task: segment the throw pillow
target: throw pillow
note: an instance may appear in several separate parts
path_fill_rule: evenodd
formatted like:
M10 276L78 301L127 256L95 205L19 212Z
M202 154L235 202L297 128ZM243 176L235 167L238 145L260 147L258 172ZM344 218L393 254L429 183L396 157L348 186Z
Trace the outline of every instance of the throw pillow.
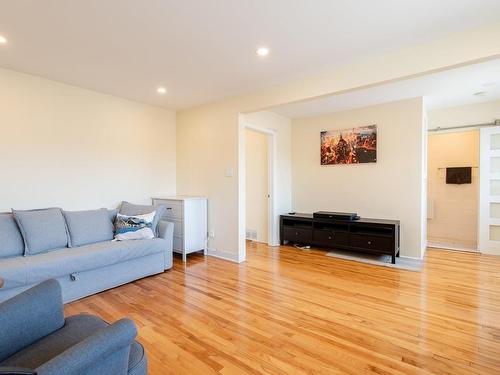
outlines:
M153 232L157 237L158 233L157 229L158 223L166 211L166 207L162 205L155 206L151 205L142 205L134 204L124 201L123 201L120 208L119 213L123 215L132 216L148 214L156 211L156 214L152 224L152 228Z
M117 214L115 224L115 239L120 241L127 240L147 239L151 239L155 237L153 230L153 223L156 212L154 211L148 214L132 216Z

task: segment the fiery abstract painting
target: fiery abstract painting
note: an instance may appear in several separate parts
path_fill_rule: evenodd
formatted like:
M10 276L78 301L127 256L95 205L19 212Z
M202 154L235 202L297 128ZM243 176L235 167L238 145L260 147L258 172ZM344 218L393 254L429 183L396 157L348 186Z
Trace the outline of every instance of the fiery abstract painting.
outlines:
M368 126L348 129L325 131L321 132L321 165L346 164L373 163L377 160L377 129L376 125Z

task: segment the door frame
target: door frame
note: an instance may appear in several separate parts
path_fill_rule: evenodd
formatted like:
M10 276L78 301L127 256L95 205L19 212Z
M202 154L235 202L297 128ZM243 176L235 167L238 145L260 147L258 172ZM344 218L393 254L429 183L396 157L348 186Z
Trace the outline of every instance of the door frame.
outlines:
M276 175L275 171L276 161L276 130L256 126L244 120L240 120L239 127L239 154L238 179L239 187L238 191L239 201L239 239L238 262L242 262L246 260L246 137L245 132L247 129L261 133L267 136L268 142L268 190L269 194L268 203L268 246L279 246L279 237L277 220L278 214L276 210L276 180L275 182Z

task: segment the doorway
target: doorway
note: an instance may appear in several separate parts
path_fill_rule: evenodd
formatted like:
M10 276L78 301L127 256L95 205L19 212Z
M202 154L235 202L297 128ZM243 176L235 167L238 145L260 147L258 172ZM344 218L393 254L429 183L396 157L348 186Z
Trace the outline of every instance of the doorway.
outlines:
M479 163L480 156L479 129L470 129L466 131L453 131L431 132L428 137L428 189L427 230L428 246L443 249L465 251L477 251L478 247Z
M267 240L265 243L270 246L277 246L279 243L279 210L279 202L283 197L284 191L277 191L276 187L277 181L276 175L277 171L276 167L277 163L277 129L268 127L269 121L257 121L258 125L254 125L254 123L249 121L250 115L240 115L239 136L239 150L238 179L239 213L238 217L239 223L239 236L238 262L246 261L247 229L256 229L247 227L247 175L246 171L247 167L247 132L248 130L263 136L268 149L260 152L267 154L267 197L265 188L260 181L260 196L259 201L263 202L263 198L267 199ZM259 217L262 217L262 211L266 211L266 207L265 203L260 203L260 213ZM265 166L261 160L260 168L264 170ZM262 229L262 224L266 221L264 218L259 225ZM261 234L265 234L266 230L261 230ZM262 142L260 147L262 151ZM256 237L259 238L258 232Z
M246 240L267 244L269 240L269 139L270 135L247 127L245 130L246 187Z

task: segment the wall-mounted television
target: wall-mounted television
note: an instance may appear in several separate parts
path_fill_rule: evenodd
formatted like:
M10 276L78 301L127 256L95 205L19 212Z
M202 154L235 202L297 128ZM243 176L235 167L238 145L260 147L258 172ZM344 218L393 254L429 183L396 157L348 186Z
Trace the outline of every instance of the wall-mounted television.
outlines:
M446 170L446 184L471 184L472 175L471 170L472 172L472 167L447 167Z

